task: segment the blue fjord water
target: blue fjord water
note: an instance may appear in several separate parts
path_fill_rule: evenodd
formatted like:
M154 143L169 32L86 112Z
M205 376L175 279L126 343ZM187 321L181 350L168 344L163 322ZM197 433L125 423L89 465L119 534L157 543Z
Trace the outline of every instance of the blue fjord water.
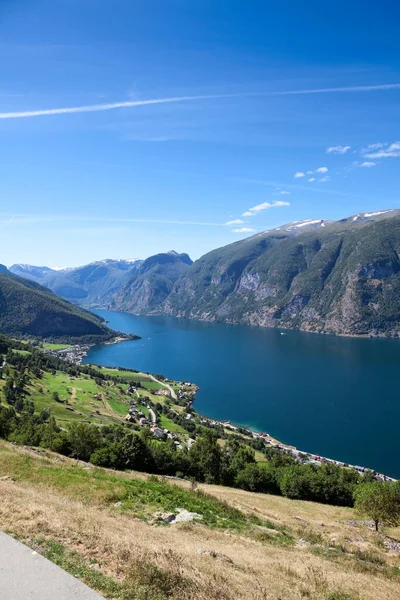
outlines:
M266 432L300 449L351 463L366 466L400 478L399 442L400 414L400 341L392 339L366 339L326 336L301 332L202 322L165 317L140 317L129 314L98 310L98 314L105 318L113 329L140 335L143 339L93 347L84 361L111 366L122 366L164 375L174 379L192 381L200 387L195 404L196 411L213 418L225 419Z

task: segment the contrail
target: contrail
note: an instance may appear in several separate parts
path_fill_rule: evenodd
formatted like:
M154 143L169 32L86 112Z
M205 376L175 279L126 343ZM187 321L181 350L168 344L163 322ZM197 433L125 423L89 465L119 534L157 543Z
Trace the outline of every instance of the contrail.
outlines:
M263 92L227 94L205 95L173 97L150 99L146 100L130 101L80 106L15 112L8 112L0 113L0 119L17 119L80 113L98 112L149 105L186 102L217 99L249 97L262 97L275 96L298 95L332 93L380 91L400 89L400 83L393 83L391 84L372 85L329 88Z

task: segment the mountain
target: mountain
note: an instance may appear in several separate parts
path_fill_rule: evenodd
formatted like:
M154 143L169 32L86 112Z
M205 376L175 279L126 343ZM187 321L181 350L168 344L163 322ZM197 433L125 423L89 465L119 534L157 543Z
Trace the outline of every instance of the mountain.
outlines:
M370 213L360 213L339 221L310 220L287 224L210 252L192 264L175 283L171 292L161 307L161 312L174 316L265 326L273 326L347 335L363 334L399 336L400 329L400 210L389 210Z
M88 342L108 340L117 335L113 331L107 328L100 317L78 307L56 296L53 292L33 281L27 280L13 274L0 264L0 333L15 336L34 336L52 338L59 340L71 340Z
M179 254L174 251L166 253L161 253L150 257L142 263L127 283L119 292L115 297L111 305L112 310L127 311L136 313L153 312L159 310L162 303L168 296L172 290L174 283L181 277L182 277L192 264L192 261L187 254Z
M41 283L76 304L108 308L140 314L162 314L207 320L296 329L344 335L400 335L400 209L359 213L337 221L313 219L289 223L212 251L193 263L187 254L161 253L142 261L101 261L75 269L59 270L14 264L12 271Z
M117 260L108 259L94 262L84 266L68 269L52 269L48 267L38 267L30 265L16 264L10 267L10 272L37 282L50 289L57 294L77 305L88 307L105 307L109 305L115 293L130 279L142 263L139 259L127 260Z

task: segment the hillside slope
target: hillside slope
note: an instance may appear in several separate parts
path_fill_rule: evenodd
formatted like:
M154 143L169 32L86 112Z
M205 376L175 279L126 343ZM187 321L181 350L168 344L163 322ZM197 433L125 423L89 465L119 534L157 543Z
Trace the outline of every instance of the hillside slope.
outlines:
M98 316L83 310L58 297L54 293L34 282L14 275L3 266L0 270L0 333L15 336L34 336L61 339L74 339L84 341L107 340L116 334L106 327Z
M19 448L0 441L0 492L1 496L0 527L76 576L109 599L186 600L275 600L279 598L325 600L397 600L400 574L398 555L384 547L387 540L399 539L400 529L377 535L359 522L353 510L201 484L198 491L191 490L189 483L176 481L176 485L137 473L117 473L97 468L41 450ZM161 515L175 512L178 507L201 515L203 520L171 525L163 523Z
M173 284L185 273L192 263L190 257L186 254L179 254L173 251L166 253L161 253L150 257L144 261L131 278L115 297L111 305L113 310L128 311L138 314L145 312L150 312L157 311L162 303L168 296L173 288Z
M176 316L266 326L274 326L337 334L369 334L398 336L400 332L400 222L399 211L382 211L375 213L357 215L335 222L312 221L290 224L246 239L213 251L196 261L176 283L162 308L162 312Z
M17 275L37 282L64 298L80 306L100 308L109 306L114 294L122 288L140 266L143 261L137 260L116 260L106 259L75 268L56 270L45 267L38 267L27 265L16 264L10 267L10 271Z

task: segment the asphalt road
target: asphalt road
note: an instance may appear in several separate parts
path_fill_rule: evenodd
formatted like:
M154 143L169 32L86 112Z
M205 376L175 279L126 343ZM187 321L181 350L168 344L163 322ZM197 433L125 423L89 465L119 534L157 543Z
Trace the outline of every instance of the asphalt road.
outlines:
M0 531L0 600L104 600L104 598L89 588L80 581L29 548Z

